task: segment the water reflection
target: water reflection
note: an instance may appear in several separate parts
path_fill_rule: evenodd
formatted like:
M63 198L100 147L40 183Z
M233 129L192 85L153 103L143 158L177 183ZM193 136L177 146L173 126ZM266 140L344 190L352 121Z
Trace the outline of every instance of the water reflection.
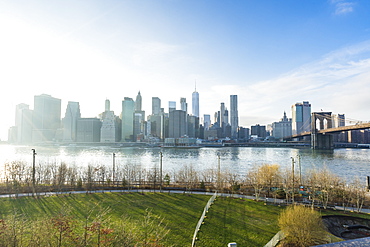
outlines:
M156 148L121 148L104 146L98 147L68 146L64 147L54 146L44 146L36 147L4 145L0 145L0 170L6 162L17 161L21 160L31 164L32 160L32 153L31 149L35 148L37 153L36 162L40 164L51 162L59 163L64 162L69 165L74 165L78 167L85 167L91 164L100 164L108 166L112 165L112 154L115 153L117 166L132 165L139 166L145 169L153 169L159 166L160 158L158 153L163 152L163 169L164 173L172 173L186 166L191 166L199 172L210 169L217 170L218 158L220 154L220 159L221 169L242 175L245 175L252 166L266 164L279 164L282 168L286 167L291 168L291 156L296 160L300 159L303 174L309 170L315 168L321 168L326 167L331 171L344 178L351 179L355 176L364 177L370 174L368 171L370 163L370 149L338 149L330 151L322 151L307 149L248 147L238 147L187 149L176 149L170 148L166 149Z

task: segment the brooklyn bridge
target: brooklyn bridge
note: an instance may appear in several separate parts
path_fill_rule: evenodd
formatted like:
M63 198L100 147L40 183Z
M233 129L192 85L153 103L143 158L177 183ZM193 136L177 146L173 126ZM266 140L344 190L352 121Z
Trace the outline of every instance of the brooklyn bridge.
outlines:
M360 123L353 125L339 127L333 128L332 117L332 112L313 112L311 115L311 132L304 132L283 138L285 139L283 140L301 139L306 136L311 136L311 147L314 149L334 149L333 134L341 133L347 131L369 129L370 127L370 123Z

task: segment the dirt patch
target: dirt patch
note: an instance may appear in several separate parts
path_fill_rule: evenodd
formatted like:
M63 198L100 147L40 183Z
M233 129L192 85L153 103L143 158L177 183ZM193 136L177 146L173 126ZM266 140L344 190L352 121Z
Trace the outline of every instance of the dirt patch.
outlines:
M332 216L323 216L322 219L329 232L336 236L345 240L355 239L360 238L366 237L370 237L370 220L365 219L357 217L347 216L340 216L334 215Z

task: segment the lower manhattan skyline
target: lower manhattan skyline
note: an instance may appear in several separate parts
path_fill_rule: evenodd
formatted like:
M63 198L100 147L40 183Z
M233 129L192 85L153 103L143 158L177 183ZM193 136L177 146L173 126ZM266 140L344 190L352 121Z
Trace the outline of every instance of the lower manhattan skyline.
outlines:
M104 110L104 100L110 99L110 108L117 116L121 113L124 97L135 98L139 90L142 97L142 108L149 116L152 108L152 97L158 97L167 113L168 101L176 101L178 110L180 98L186 98L190 114L194 84L199 95L199 117L219 111L222 101L230 111L230 95L238 95L239 126L248 127L258 124L267 125L278 121L285 113L291 118L291 106L298 102L309 101L312 105L312 112L323 111L346 114L346 118L369 122L370 58L370 34L369 17L370 3L366 1L332 1L309 2L286 1L282 2L266 1L231 2L227 1L79 1L48 2L47 1L6 1L0 3L0 30L4 36L0 41L0 56L2 91L0 99L0 110L3 116L0 125L0 140L7 140L8 130L15 122L15 107L21 103L28 104L32 110L35 95L48 94L61 100L61 117L63 118L69 101L80 102L81 118L96 117Z

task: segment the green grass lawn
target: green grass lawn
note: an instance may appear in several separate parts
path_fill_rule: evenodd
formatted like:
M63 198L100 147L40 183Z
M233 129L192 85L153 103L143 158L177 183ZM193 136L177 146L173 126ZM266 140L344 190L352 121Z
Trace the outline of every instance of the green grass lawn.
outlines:
M92 194L74 194L35 198L31 197L9 198L0 199L0 219L8 219L14 218L30 221L38 221L62 214L70 216L73 220L74 224L79 226L80 231L84 228L84 224L100 221L107 225L112 225L122 222L129 223L126 228L140 230L144 229L142 225L149 210L155 223L159 226L159 222L169 230L161 245L152 246L190 246L195 227L210 196L191 194L145 193L94 193ZM211 207L198 235L197 246L226 246L230 242L235 242L240 246L263 246L278 232L277 219L282 208L277 206L269 205L251 200L218 197ZM322 211L322 215L342 213L337 211ZM137 228L133 226L142 224Z
M83 224L89 215L92 220L102 214L111 221L119 221L124 217L136 222L142 221L148 208L154 216L163 218L163 223L170 230L164 241L164 246L190 246L195 227L210 196L190 194L144 193L96 193L94 194L75 194L36 198L28 197L0 199L0 217L5 218L16 214L32 220L37 220L46 217L51 217L62 213L72 216L79 224ZM228 242L235 241L243 247L247 243L254 243L248 246L262 246L278 231L276 221L280 208L275 206L266 206L259 202L248 200L225 198L217 198L207 214L206 224L202 226L201 232L199 233L200 241L197 242L197 246L225 246Z
M72 216L78 224L83 225L88 216L90 221L92 221L101 216L101 218L109 218L109 221L120 221L124 218L136 223L143 222L148 209L156 220L163 219L163 225L167 225L169 232L165 239L165 246L171 246L173 242L177 246L183 246L191 243L194 230L203 209L210 196L160 193L95 193L93 194L81 194L63 195L37 198L27 197L0 199L0 218L6 218L16 214L18 218L23 217L33 220L43 219L45 217L52 217L62 213Z
M219 197L211 207L207 215L205 222L201 227L201 230L199 234L198 246L227 246L228 243L235 242L240 246L264 246L279 230L277 224L277 219L280 212L281 208L277 206L266 205L262 202L258 202L244 199L222 198Z

